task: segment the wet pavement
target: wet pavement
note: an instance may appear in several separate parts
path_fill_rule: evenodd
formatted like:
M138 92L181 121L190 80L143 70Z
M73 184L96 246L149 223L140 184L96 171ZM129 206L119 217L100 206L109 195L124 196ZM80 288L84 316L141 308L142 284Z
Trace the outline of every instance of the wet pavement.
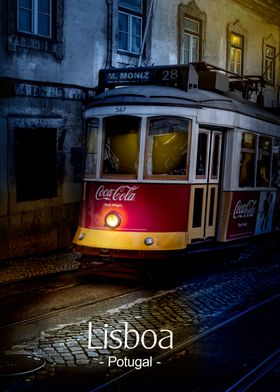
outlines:
M280 319L274 317L275 309L280 307L280 297L278 296L273 302L265 303L253 312L248 313L228 324L192 342L186 343L184 347L170 358L161 362L160 366L155 365L149 369L143 369L141 374L137 371L130 372L125 379L116 380L103 386L102 391L118 391L127 392L133 390L137 392L145 390L176 391L241 391L253 381L255 381L249 390L254 391L265 391L274 392L279 391L280 381L279 367L271 371L274 373L267 386L258 383L255 376L266 370L265 365L260 366L260 362L268 362L276 346L280 348L279 332L280 328ZM92 387L92 391L98 390Z
M224 337L218 334L212 337L204 348L201 341L191 348L180 350L171 355L172 361L165 359L158 364L154 363L149 374L143 369L134 372L137 376L122 377L124 373L131 370L128 360L137 359L142 360L151 358L155 359L166 351L157 344L167 331L172 331L174 348L186 340L205 332L224 319L237 313L241 310L278 292L280 284L280 273L279 252L260 256L260 263L250 265L249 255L244 252L240 258L249 262L233 268L185 277L185 283L174 287L141 288L136 295L124 295L103 306L93 305L84 309L79 309L79 318L73 313L71 322L63 324L58 321L55 327L50 328L46 325L36 337L25 339L6 350L6 354L38 356L46 361L46 366L35 373L24 377L18 376L1 381L6 391L15 392L23 390L30 391L90 391L118 377L122 378L110 390L131 390L130 377L134 386L139 384L139 389L154 390L161 384L163 390L169 390L178 382L174 390L179 390L181 381L186 380L183 384L186 391L218 391L227 384L218 381L216 387L212 382L223 374L228 383L231 379L219 364L217 369L214 360L228 361L226 353L233 353L234 358L240 358L241 351L253 353L248 340L248 335L254 341L260 341L263 329L258 320L245 321L240 331L227 332ZM78 263L76 256L70 256L71 268L75 269ZM279 305L274 304L274 308L264 318L269 320ZM58 259L50 256L49 263L56 264ZM233 258L229 264L234 267L237 261ZM270 339L275 343L276 336L274 331ZM109 360L116 357L115 363L109 366ZM179 268L179 264L172 262L172 268ZM15 279L16 273L11 270L11 278ZM196 368L189 367L190 363L196 363ZM208 390L206 376L211 382ZM137 335L145 337L137 342ZM125 332L129 333L125 344ZM256 334L251 334L255 325ZM37 263L39 272L42 265ZM202 378L202 386L197 382ZM20 329L14 332L21 334ZM28 328L34 328L31 323ZM209 378L209 372L214 376ZM274 326L279 330L276 322Z
M36 276L42 276L67 271L73 271L79 269L81 255L77 253L72 252L71 248L71 249L54 252L47 254L24 258L19 258L0 261L0 283L14 282L30 278Z
M124 331L124 322L129 323L129 329L135 329L140 333L146 330L170 329L174 331L179 329L183 324L183 331L189 336L188 327L200 326L208 321L215 320L242 305L251 295L254 299L255 293L278 288L280 281L280 265L276 265L265 268L246 268L239 271L216 274L202 281L188 284L174 289L160 291L146 298L140 298L133 301L108 310L102 314L87 319L80 322L58 327L48 331L43 331L38 339L28 343L14 346L13 351L25 350L29 353L45 357L48 361L69 366L87 364L95 358L104 360L103 356L121 354L126 349L88 349L89 322L91 322L92 330L91 345L97 347L104 346L104 325L107 324L109 333L114 330ZM107 345L117 346L114 342L109 341ZM182 331L180 331L180 341L182 337Z

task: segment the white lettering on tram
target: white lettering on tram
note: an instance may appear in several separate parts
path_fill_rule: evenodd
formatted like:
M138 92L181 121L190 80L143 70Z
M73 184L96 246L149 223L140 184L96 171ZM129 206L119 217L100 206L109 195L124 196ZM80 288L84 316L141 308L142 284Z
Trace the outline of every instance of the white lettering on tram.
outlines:
M124 185L120 186L117 188L107 188L103 185L101 185L96 191L95 196L96 200L118 201L134 201L136 196L136 190L140 187L138 186L132 186Z
M252 199L245 203L243 205L241 200L239 200L236 204L233 213L233 217L234 219L241 218L252 218L255 214L257 202L257 200L252 200Z
M120 80L144 80L148 81L149 79L149 72L145 71L146 72L121 72L120 75Z

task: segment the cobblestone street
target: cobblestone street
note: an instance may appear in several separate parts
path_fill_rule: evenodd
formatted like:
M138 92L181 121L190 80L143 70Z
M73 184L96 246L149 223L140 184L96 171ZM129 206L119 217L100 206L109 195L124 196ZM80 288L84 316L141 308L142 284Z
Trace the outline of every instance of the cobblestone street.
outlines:
M0 266L0 283L20 281L18 280L27 279L36 276L40 276L57 273L59 272L76 270L80 264L80 254L74 253L70 250L67 250L59 252L54 252L48 255L42 256L14 259L10 259L5 261L1 261Z
M106 380L111 378L123 370L112 366L108 367L108 357L113 356L120 358L147 357L147 350L149 355L155 357L163 352L157 345L154 349L146 350L139 344L135 349L115 348L117 340L110 339L111 331L119 330L114 337L122 340L126 322L128 330L136 330L140 335L147 330L152 330L159 336L161 330L171 330L174 335L174 347L178 346L183 340L207 330L224 318L260 298L264 297L278 288L280 283L280 265L277 254L274 260L266 265L250 266L243 266L237 269L213 273L172 289L153 292L147 297L141 297L140 291L137 299L127 302L113 306L105 311L92 309L92 317L88 317L81 321L74 321L65 325L58 325L54 328L43 330L36 339L25 341L10 347L5 354L21 354L37 356L46 360L46 366L36 373L22 379L23 384L27 387L39 385L44 382L60 385L62 374L75 383L72 375L83 373L89 384L95 383L92 378L93 374ZM131 332L127 343L129 347L133 347L137 344L135 333ZM151 348L153 342L153 335L150 331L146 336L146 345ZM108 333L107 343L104 342L104 325ZM18 391L17 384L13 384L11 391ZM89 327L92 338L89 343ZM73 257L75 266L78 261Z
M181 333L180 326L188 333L187 326L203 329L219 316L231 311L237 306L241 306L244 301L256 292L269 288L277 287L280 282L280 266L274 266L266 269L259 269L256 273L254 270L246 269L240 272L224 274L210 278L204 282L191 284L169 291L160 292L150 298L137 300L133 303L127 304L115 309L109 310L105 314L97 316L80 323L59 327L54 330L44 331L38 340L26 343L19 346L13 346L12 351L22 351L45 357L51 363L62 364L68 366L89 364L97 358L97 362L107 355L120 355L115 349L107 350L100 349L94 350L88 349L88 323L91 322L94 327L93 332L92 345L104 345L104 324L109 324L111 330L123 329L123 322L128 322L130 327L140 332L149 329L158 331L162 328L168 328Z

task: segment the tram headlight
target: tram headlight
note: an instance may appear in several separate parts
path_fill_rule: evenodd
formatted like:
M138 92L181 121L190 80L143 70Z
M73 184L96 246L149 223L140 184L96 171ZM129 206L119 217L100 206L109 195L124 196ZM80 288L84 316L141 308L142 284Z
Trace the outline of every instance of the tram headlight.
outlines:
M113 229L119 227L121 223L121 217L119 213L114 211L110 212L105 216L105 226L106 226Z

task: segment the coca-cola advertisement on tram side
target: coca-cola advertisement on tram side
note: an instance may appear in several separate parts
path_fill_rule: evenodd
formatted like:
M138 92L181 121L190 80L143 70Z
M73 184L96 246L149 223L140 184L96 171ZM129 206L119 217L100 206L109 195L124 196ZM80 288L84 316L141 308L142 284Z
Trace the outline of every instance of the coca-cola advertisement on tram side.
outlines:
M231 240L249 236L255 234L256 220L257 220L259 201L259 192L235 192L232 196L232 200L228 225L227 238L229 240Z

